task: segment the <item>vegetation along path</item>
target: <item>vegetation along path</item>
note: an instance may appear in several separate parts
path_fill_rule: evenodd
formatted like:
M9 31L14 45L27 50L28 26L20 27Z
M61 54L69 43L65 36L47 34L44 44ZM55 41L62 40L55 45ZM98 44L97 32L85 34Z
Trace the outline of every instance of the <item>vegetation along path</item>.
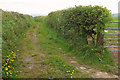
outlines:
M63 52L62 49L51 41L49 42L47 42L48 40L44 40L45 38L47 39L46 36L48 34L46 30L44 30L42 25L40 25L36 24L35 27L32 27L27 31L26 36L19 44L19 52L17 54L17 59L16 63L20 66L18 66L14 69L18 72L16 76L18 79L18 77L21 78L61 78L59 77L66 78L116 78L119 76L109 73L100 71L93 68L88 68L82 65L77 62L76 57L72 57L68 56L67 55L62 53ZM46 44L50 44L52 46L50 46ZM51 49L52 48L54 49Z

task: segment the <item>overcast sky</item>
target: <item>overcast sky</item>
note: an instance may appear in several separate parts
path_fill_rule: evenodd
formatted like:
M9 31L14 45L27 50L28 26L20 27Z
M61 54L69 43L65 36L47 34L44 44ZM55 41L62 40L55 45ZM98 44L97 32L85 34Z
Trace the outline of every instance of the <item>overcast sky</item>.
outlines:
M68 8L70 7L74 7L76 5L81 5L85 6L90 5L97 5L105 7L107 7L107 9L111 10L112 13L118 13L118 3L120 0L0 0L0 7L2 10L9 11L13 11L25 14L47 14L51 12L51 11L55 11Z

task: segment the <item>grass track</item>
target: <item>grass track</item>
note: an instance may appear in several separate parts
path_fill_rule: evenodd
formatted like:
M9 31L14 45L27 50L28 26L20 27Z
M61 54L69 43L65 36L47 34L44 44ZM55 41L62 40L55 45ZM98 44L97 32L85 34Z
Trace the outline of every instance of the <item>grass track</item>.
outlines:
M44 54L45 54L45 57L40 56L38 55L34 55L34 44L32 42L33 38L32 40L32 33L34 32L35 28L30 28L26 34L26 36L19 44L20 46L18 54L17 52L17 57L18 57L17 61L16 61L19 66L15 68L16 73L17 71L19 72L15 74L17 75L16 78L31 78L29 77L34 78L70 78L70 73L67 73L65 68L64 65L67 65L72 67L72 65L67 62L64 58L59 55L62 53L57 51L61 49L60 48L51 41L49 41L48 37L47 39L47 34L43 32L44 30L43 26L41 25L40 25L37 32L38 42L37 44L41 46L38 47L38 53L39 51ZM74 69L75 71L74 75L73 73L73 78L87 78L91 77L87 75ZM45 45L47 44L51 44L52 46L52 47L49 45ZM72 68L67 68L68 70ZM47 42L48 40L49 42L49 43ZM43 28L43 29L42 29L40 28ZM39 31L40 30L40 33ZM31 67L33 68L30 68Z

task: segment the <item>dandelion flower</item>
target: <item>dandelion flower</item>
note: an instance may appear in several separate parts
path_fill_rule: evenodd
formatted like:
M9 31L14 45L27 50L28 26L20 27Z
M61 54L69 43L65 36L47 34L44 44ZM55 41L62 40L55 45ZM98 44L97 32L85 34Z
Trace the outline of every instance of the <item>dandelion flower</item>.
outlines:
M8 72L6 72L6 73L8 77Z
M9 61L9 59L5 59L8 61Z
M7 66L5 69L6 70L8 70Z
M12 74L11 71L10 74Z
M6 63L5 63L6 65L8 64Z
M12 52L13 54L13 51Z

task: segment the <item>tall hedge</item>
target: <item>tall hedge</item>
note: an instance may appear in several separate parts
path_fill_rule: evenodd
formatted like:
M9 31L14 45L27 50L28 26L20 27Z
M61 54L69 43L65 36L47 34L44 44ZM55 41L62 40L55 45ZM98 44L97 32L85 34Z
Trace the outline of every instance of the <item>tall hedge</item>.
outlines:
M93 36L94 35L99 34L98 38L96 39L99 40L100 40L99 37L101 33L101 36L104 32L104 30L107 26L106 25L112 18L111 14L109 10L103 7L99 6L93 6L89 5L91 6L75 6L75 7L63 10L49 13L48 16L48 23L51 27L52 28L56 29L57 30L67 38L69 38L73 40L74 43L75 41L76 43L77 39L86 38L83 40L87 40L87 35L90 35L93 39L94 40L95 40ZM96 41L98 42L100 41Z

